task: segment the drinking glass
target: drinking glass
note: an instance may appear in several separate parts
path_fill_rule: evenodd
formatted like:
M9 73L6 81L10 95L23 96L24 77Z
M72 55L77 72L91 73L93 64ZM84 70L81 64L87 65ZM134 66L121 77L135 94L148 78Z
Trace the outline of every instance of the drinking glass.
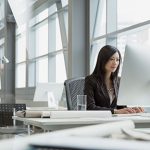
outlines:
M77 110L84 111L86 110L87 104L87 95L77 95Z

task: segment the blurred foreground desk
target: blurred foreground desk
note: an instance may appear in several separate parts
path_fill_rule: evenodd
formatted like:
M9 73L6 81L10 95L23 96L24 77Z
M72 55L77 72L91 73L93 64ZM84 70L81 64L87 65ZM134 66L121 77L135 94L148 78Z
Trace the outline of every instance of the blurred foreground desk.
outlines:
M106 123L120 121L131 120L135 123L135 127L138 128L150 128L150 117L137 116L133 116L125 117L126 116L120 117L121 116L117 117L116 116L107 118L79 118L65 119L60 119L42 118L23 118L14 116L13 119L16 120L24 122L24 124L28 126L28 134L30 135L30 125L42 128L44 130L49 130L51 131L65 129L77 127L90 125Z
M60 131L47 133L37 134L31 136L20 138L16 138L8 140L4 140L0 141L0 146L2 150L33 150L51 150L49 149L58 150L62 150L66 149L71 150L71 149L78 150L102 150L100 149L107 150L149 150L150 146L150 142L148 141L134 141L133 139L129 139L129 136L127 139L123 139L119 138L118 139L110 137L106 137L105 135L111 135L116 134L118 135L122 129L126 128L127 129L133 129L134 131L134 123L131 121L126 121L122 122L116 122L105 124L94 125L87 127L83 127L71 129L63 130Z

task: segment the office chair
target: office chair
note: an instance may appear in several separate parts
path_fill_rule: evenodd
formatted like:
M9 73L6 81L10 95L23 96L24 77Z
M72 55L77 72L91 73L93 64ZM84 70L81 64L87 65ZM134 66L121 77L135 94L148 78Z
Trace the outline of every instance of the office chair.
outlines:
M85 77L77 77L79 78L75 78L69 79L64 82L66 94L66 98L68 110L77 110L77 95L84 95L84 89Z
M22 110L26 110L26 104L0 104L0 134L18 134L27 132L27 129L19 125L21 125L22 124L19 124L19 121L16 127L16 123L15 125L12 118L14 111L15 108L15 111Z

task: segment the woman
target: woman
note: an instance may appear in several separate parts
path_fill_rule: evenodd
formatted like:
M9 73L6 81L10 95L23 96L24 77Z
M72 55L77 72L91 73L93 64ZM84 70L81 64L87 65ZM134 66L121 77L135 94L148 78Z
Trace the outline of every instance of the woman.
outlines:
M98 55L98 57L95 69L94 69L93 73L85 78L85 89L84 94L87 95L87 109L90 110L109 110L113 113L117 114L132 113L137 113L145 111L140 107L127 108L126 106L117 106L117 98L119 86L119 81L118 74L121 61L121 55L118 49L112 46L108 45L107 45L102 48L101 49Z

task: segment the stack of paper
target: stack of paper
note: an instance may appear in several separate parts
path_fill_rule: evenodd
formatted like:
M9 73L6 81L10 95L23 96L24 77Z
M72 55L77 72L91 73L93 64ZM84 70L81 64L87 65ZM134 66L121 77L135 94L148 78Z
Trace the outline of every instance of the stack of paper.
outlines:
M117 135L122 134L122 130L125 129L131 129L131 130L135 128L134 122L130 120L126 120L128 121L121 121L106 123L94 125L81 127L70 129L64 130L57 132L61 135L59 136L67 135L76 136L93 137L105 137L115 134Z
M137 131L133 129L132 129L124 128L126 129L122 129L122 132L129 137L133 139L142 140L150 141L150 135L141 131Z
M58 119L65 118L92 118L90 117L95 118L105 118L112 117L112 115L110 111L59 111L61 110L57 111L56 110L52 111L37 111L23 110L25 111L20 111L16 112L16 116L20 117L33 118L42 118L40 117L45 118L45 117L48 118Z
M92 118L90 117L96 118L100 118L98 117L102 118L105 118L112 117L112 113L109 111L50 111L50 118Z

